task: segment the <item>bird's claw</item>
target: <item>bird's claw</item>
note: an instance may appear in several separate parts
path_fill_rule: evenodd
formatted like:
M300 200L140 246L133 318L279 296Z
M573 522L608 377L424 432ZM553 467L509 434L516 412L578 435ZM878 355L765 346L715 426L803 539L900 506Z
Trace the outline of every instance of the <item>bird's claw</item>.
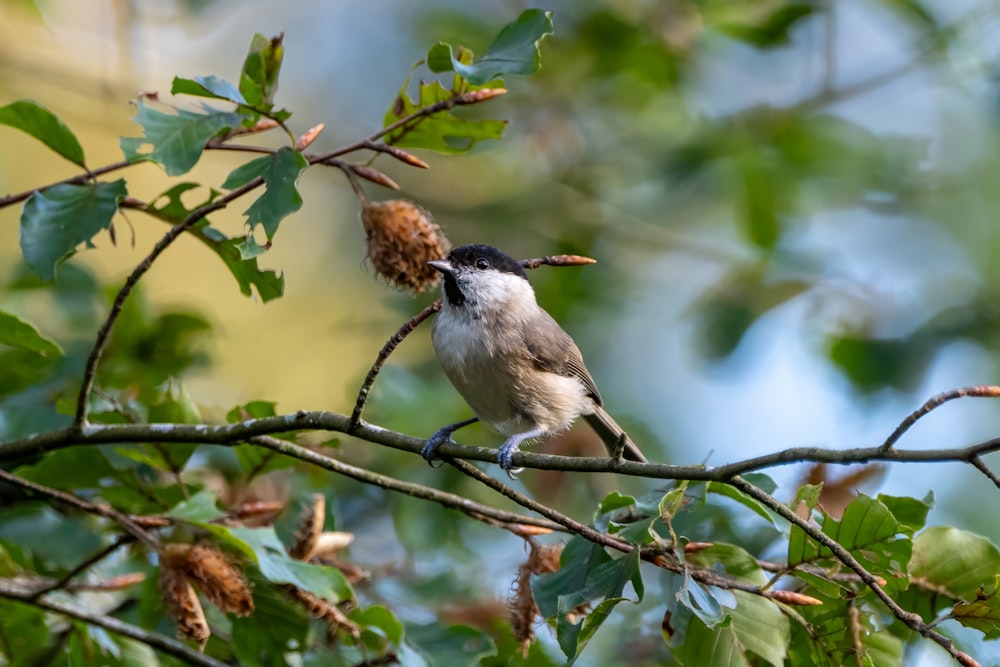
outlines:
M451 434L452 431L447 428L441 428L425 441L425 443L419 453L431 467L439 467L444 464L438 459L437 452L441 445L448 443L454 444Z
M518 451L518 442L506 441L500 448L498 452L497 462L512 480L517 480L517 475L525 469L522 467L514 467L512 458L514 453Z

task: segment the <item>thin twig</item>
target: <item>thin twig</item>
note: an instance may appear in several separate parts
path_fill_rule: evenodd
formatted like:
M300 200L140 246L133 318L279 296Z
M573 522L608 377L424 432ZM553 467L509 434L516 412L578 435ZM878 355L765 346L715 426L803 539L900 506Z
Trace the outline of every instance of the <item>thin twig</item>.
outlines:
M401 149L395 146L383 143L379 143L372 140L366 140L362 142L363 148L378 152L387 154L396 159L408 165L428 170L430 166L424 161L408 152Z
M57 613L132 639L188 664L203 667L227 667L226 663L198 652L179 641L144 629L112 617L93 613L62 601L43 598L33 599L34 591L30 587L20 586L10 580L0 578L0 597L17 600L51 612Z
M463 460L448 457L444 461L466 475L476 480L519 505L537 513L546 518L563 526L572 533L579 535L592 542L613 548L626 553L631 551L636 547L629 543L605 534L585 524L579 522L519 492L496 478L489 475L475 466Z
M363 412L372 386L384 363L400 343L418 326L425 320L441 309L442 304L439 298L403 324L388 340L381 349L375 361L371 367L359 391L349 424L349 432L361 425Z
M98 176L114 171L122 169L135 164L126 160L122 160L89 171L85 173L81 174L18 193L0 197L0 208L28 199L33 193L44 191L59 185L77 185L85 183Z
M205 150L216 150L240 152L248 152L262 154L273 154L277 152L277 149L266 147L241 144L235 144L221 143L211 141L205 145Z
M121 513L107 505L100 505L83 500L71 494L30 481L0 469L0 480L54 500L58 502L83 511L110 519L121 525L128 534L145 544L158 553L160 549L159 541L139 526L133 518Z
M130 534L121 535L115 540L92 555L71 570L61 578L35 592L32 599L36 599L55 590L66 588L75 577L92 567L102 560L116 551L121 547L134 541L135 537Z
M825 533L817 526L797 515L792 509L763 490L748 482L744 478L737 476L726 482L748 496L760 502L789 522L803 530L811 539L830 550L839 561L855 572L868 587L882 602L894 616L915 632L939 644L959 663L968 667L978 664L972 657L956 648L952 640L937 632L924 622L920 615L903 609L881 586L877 577L866 569L846 548Z
M936 395L927 400L921 407L906 417L885 441L882 446L882 450L890 450L899 439L921 418L938 407L949 401L965 397L1000 397L1000 386L985 386L972 386L953 389Z
M968 462L975 467L995 485L1000 490L1000 479L985 462L979 455L969 457Z
M156 244L148 255L134 268L117 294L109 313L98 331L96 339L87 358L82 383L78 397L73 426L79 429L87 424L87 404L100 359L114 325L128 297L139 280L151 267L160 254L165 250L183 233L212 212L226 207L229 203L263 184L263 178L258 177L233 190L212 202L192 211L182 222L172 227Z

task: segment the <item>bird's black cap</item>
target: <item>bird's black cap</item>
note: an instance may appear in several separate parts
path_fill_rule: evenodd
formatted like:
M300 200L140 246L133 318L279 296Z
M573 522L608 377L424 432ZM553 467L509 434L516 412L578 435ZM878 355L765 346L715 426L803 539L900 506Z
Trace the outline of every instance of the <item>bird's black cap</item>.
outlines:
M467 267L482 270L494 269L498 271L516 275L527 280L527 274L520 262L492 246L481 244L473 244L459 247L452 250L447 257L454 267Z

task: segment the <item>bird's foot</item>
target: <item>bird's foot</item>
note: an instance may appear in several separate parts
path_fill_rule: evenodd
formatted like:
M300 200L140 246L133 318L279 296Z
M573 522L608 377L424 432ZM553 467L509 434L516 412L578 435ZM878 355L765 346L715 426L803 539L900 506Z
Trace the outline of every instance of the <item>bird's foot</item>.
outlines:
M456 431L478 421L477 416L469 419L442 427L426 440L420 451L421 456L433 467L441 467L433 462L438 461L437 451L441 445L448 443L454 444L451 435Z
M523 471L523 467L514 467L512 459L514 453L519 451L519 446L522 441L516 437L512 437L503 443L499 449L497 460L500 466L512 480L516 480L519 473Z
M428 438L419 453L431 467L439 467L445 463L440 461L437 456L437 451L441 445L448 443L455 443L451 437L453 430L449 427L443 427Z

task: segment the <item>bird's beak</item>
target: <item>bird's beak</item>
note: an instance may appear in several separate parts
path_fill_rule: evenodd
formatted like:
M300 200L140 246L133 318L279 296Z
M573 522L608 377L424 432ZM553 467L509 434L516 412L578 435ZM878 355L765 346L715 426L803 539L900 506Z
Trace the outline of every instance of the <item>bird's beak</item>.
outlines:
M429 265L443 274L450 275L454 273L454 266L447 260L433 260L428 262Z

